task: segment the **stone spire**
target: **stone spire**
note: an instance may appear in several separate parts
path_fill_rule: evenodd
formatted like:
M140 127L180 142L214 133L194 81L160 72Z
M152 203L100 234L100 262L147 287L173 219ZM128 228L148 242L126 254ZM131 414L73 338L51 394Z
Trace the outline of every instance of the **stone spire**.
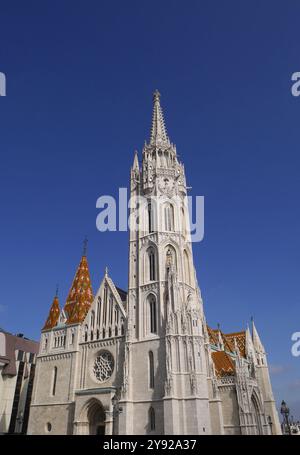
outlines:
M56 326L57 323L59 318L60 312L59 301L58 297L58 293L56 290L56 294L55 296L52 304L50 309L48 317L43 328L43 330L50 329Z
M132 169L135 171L139 171L139 167L138 154L137 150L135 150L134 155L134 159Z
M82 322L93 301L93 295L89 271L88 263L86 255L86 248L84 248L84 253L82 257L78 267L70 290L68 295L64 309L65 313L67 317L67 324L76 323Z
M150 140L150 145L154 146L163 145L170 145L170 142L167 133L165 125L164 120L162 109L160 103L160 94L157 89L153 95L153 107L152 126Z
M256 351L261 353L265 353L265 350L263 345L261 341L255 326L253 318L252 319L252 338L254 347Z
M250 331L248 324L247 323L247 327L245 335L245 346L246 356L250 358L255 358L255 354L252 337Z

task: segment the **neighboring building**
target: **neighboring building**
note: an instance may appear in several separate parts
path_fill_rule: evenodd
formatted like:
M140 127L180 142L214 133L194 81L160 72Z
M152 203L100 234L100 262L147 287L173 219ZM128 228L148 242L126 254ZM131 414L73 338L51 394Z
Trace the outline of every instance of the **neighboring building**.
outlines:
M39 343L28 339L24 338L22 334L14 335L6 332L0 328L0 433L26 433L27 429L35 369L36 357L39 351Z
M141 168L136 153L131 171L130 188L131 196L144 196L148 202L140 210L138 230L131 229L129 243L129 275L128 294L116 287L106 271L99 289L93 297L86 253L82 257L64 307L60 309L56 295L42 333L29 425L29 434L259 434L281 433L270 381L266 354L253 322L252 335L249 329L229 334L209 328L206 323L201 295L197 282L189 231L189 215L186 200L187 189L184 166L178 159L175 146L169 140L164 123L159 93L155 92L154 99L152 129L149 143L144 146ZM138 206L134 204L129 214L134 217Z

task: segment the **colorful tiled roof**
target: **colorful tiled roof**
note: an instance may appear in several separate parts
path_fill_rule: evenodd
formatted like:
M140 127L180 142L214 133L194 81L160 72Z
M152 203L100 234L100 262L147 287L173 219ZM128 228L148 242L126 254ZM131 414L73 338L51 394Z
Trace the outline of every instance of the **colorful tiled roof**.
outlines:
M246 357L246 331L240 331L242 332L238 332L227 334L225 335L226 339L231 343L231 345L235 346L235 341L236 343L238 348L241 356L244 357Z
M64 309L67 317L67 324L82 322L91 305L93 301L93 295L90 277L88 264L87 257L83 255L80 262L75 275L71 288L68 295Z
M51 306L48 317L43 328L43 330L52 328L56 325L59 318L60 312L60 310L58 296L56 295Z
M216 351L211 354L214 363L216 374L219 377L226 376L230 376L235 374L235 366L234 362L229 354L228 354L224 351Z
M213 345L218 346L221 340L224 346L224 350L230 353L234 353L236 349L235 348L235 341L242 357L246 357L246 332L244 331L231 333L229 334L225 334L219 329L213 329L207 326L208 333L210 342Z

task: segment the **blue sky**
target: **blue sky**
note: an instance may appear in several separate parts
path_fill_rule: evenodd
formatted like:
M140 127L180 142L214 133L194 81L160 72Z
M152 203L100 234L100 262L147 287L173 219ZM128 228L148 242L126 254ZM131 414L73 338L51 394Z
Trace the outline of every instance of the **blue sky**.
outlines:
M300 99L291 96L291 74L300 70L299 47L299 26L300 4L296 1L163 1L140 2L136 1L13 1L1 3L0 30L0 70L7 76L7 97L0 97L0 205L0 274L1 280L0 327L38 339L58 282L61 302L65 299L82 251L82 242L85 235L89 238L88 258L95 292L99 285L106 264L114 281L121 287L127 287L127 233L99 233L96 229L96 199L103 194L117 195L119 187L127 187L135 147L140 151L150 132L153 89L160 89L168 133L185 165L188 183L192 188L192 195L205 195L205 239L194 246L194 256L208 321L213 327L219 322L224 332L242 330L253 315L269 356L276 400L286 399L295 416L300 417L300 359L291 356L291 333L300 330L299 264L300 254L299 223L299 151Z

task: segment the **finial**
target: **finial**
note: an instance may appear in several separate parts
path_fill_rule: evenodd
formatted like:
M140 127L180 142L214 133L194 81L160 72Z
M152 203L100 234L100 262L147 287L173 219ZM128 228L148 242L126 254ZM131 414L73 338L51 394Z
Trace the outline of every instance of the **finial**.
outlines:
M217 327L219 331L220 329L220 323L217 323Z
M56 288L55 297L58 297L59 286L57 283Z
M105 276L108 276L108 268L106 265L105 270Z
M159 101L160 99L161 94L160 93L158 90L159 89L156 89L153 94L153 100L155 101Z
M86 256L87 252L87 248L88 240L86 236L83 242L83 256Z

